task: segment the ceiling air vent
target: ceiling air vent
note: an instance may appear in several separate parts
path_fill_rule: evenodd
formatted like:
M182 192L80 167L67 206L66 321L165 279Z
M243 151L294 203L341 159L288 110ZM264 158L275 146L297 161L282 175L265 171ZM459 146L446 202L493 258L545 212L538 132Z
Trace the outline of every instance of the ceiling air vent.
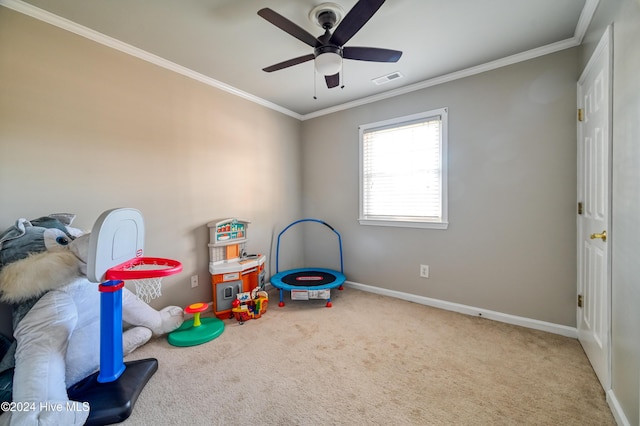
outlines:
M399 72L397 71L390 74L380 77L376 78L371 81L377 85L381 85L400 78L404 76Z

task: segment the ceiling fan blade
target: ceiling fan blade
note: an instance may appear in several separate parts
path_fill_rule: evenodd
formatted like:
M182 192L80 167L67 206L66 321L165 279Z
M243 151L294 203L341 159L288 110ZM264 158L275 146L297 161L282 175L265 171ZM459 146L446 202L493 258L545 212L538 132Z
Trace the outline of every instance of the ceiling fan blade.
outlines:
M328 88L332 88L338 86L340 82L340 75L341 74L337 73L329 76L325 76L325 80Z
M333 33L329 42L338 46L342 46L358 32L369 20L377 11L386 0L359 0L343 19Z
M348 59L365 61L384 62L397 62L402 55L402 51L388 49L365 47L343 47L343 58Z
M310 54L284 61L262 69L267 72L272 72L306 62L315 58L314 54Z
M263 18L284 31L308 45L315 48L321 44L318 39L296 24L269 8L263 8L256 13Z

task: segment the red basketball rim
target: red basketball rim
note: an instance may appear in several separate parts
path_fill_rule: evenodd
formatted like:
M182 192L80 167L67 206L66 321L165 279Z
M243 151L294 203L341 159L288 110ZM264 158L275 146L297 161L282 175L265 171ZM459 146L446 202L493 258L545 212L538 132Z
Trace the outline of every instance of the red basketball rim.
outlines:
M178 273L182 271L182 264L178 261L171 259L152 257L138 257L122 263L107 270L105 276L107 280L128 280L161 277L169 276ZM157 266L157 269L132 269L143 265Z

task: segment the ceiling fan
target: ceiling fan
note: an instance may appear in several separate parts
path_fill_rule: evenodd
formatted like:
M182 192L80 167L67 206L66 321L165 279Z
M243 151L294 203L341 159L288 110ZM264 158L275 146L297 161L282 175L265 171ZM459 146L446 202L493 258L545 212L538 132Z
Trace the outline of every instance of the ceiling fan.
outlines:
M316 70L324 76L328 89L338 86L340 82L340 72L343 59L378 62L397 62L402 55L402 51L369 47L356 47L344 46L369 20L386 0L359 0L340 22L343 8L333 3L325 3L315 7L309 15L325 30L324 34L316 38L301 27L269 8L264 8L258 11L258 15L284 31L315 49L313 53L278 63L262 69L266 72L272 72L309 61L314 59ZM330 31L338 24L333 33Z

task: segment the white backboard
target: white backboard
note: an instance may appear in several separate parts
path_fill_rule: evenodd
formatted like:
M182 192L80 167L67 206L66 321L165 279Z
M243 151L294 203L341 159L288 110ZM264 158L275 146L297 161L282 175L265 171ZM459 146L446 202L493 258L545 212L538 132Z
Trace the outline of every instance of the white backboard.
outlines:
M137 257L142 257L144 248L144 222L141 212L132 208L118 208L106 211L98 218L92 229L89 242L89 250L87 262L87 278L93 282L104 282L106 271L111 268Z

